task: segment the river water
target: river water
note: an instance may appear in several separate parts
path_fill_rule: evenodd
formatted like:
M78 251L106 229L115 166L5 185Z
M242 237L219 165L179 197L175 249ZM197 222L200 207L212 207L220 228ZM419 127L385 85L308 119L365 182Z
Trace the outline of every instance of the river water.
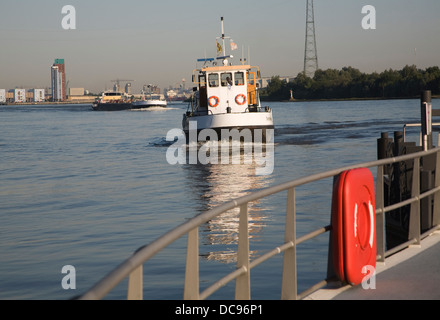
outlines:
M275 138L273 170L268 175L256 175L257 164L169 164L165 156L172 143L166 140L167 133L174 128L180 128L182 115L187 110L184 104L169 105L168 109L156 109L140 111L93 112L90 105L54 105L0 106L0 299L68 299L83 293L141 246L147 244L172 228L207 209L255 190L330 169L376 159L376 141L381 133L402 130L403 123L420 122L420 100L386 100L379 101L263 103L274 110ZM204 288L235 268L238 217L236 211L232 211L200 227L200 287ZM182 299L186 246L186 238L160 253L144 266L144 299ZM281 244L284 236L286 194L279 194L249 205L252 259ZM297 236L304 234L330 223L331 179L297 189ZM298 247L298 274L300 291L325 278L328 233ZM252 270L251 297L255 299L280 299L282 260L281 254ZM62 267L70 264L75 268L76 289L63 289ZM213 299L233 299L234 283L213 294ZM124 281L106 297L112 299L124 299L128 281ZM409 139L417 140L417 129L409 129Z

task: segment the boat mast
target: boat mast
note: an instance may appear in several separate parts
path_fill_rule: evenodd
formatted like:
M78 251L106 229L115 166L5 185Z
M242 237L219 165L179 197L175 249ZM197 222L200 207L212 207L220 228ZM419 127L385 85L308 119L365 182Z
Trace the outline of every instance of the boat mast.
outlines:
M221 17L221 28L222 38L222 42L223 56L226 56L225 45L225 37L224 30L223 17Z
M233 56L231 55L226 56L225 39L230 37L225 37L224 30L223 17L221 17L221 28L222 36L221 34L222 44L222 56L216 58L219 60L223 60L223 64L225 67L228 63L228 58L233 58ZM219 39L219 37L215 38L218 39Z

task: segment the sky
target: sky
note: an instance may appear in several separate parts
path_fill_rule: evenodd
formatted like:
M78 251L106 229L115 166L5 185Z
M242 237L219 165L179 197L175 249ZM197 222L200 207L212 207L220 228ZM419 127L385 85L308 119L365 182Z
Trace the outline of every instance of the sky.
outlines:
M197 67L196 58L216 57L216 37L221 36L220 17L224 17L225 34L233 39L240 49L232 52L236 64L243 55L253 65L259 66L263 76L296 76L304 67L305 26L306 22L306 0L153 0L37 0L1 0L0 8L0 88L11 89L16 87L31 88L50 88L50 67L56 57L65 59L67 79L71 88L82 87L96 93L111 88L115 79L135 80L132 84L133 92L139 92L144 84L153 84L163 88L178 86L185 79L186 86L190 88L192 71ZM421 69L440 65L440 0L314 0L315 26L319 68L324 69L350 66L367 73L396 69L415 64ZM376 10L376 29L363 29L361 23L366 14L361 13L364 5L373 5ZM66 4L75 7L76 29L65 30L62 26L64 15L61 10Z

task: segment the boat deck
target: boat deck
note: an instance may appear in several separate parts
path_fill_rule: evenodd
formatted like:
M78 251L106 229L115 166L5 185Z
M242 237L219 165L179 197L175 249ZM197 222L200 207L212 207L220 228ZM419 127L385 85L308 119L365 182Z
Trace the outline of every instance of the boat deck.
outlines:
M387 258L384 263L378 263L376 267L376 274L375 289L365 289L360 285L354 287L347 285L340 287L330 286L315 292L304 299L309 300L436 300L440 299L440 231L437 231L422 240L420 246L412 246L397 253Z

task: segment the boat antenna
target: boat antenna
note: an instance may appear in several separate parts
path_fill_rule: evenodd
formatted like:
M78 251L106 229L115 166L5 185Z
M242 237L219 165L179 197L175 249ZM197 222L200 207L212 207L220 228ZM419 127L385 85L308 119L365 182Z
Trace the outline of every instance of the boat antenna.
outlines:
M225 41L224 26L223 17L221 17L221 26L222 40L223 56L226 56L225 47L225 43L224 39Z
M223 60L223 64L226 65L228 64L228 58L233 58L233 56L231 55L226 56L225 42L225 38L229 38L230 37L225 37L224 31L223 18L222 16L221 18L221 28L222 36L221 34L222 44L222 56L218 57L217 56L217 60ZM219 37L216 38L219 39Z

